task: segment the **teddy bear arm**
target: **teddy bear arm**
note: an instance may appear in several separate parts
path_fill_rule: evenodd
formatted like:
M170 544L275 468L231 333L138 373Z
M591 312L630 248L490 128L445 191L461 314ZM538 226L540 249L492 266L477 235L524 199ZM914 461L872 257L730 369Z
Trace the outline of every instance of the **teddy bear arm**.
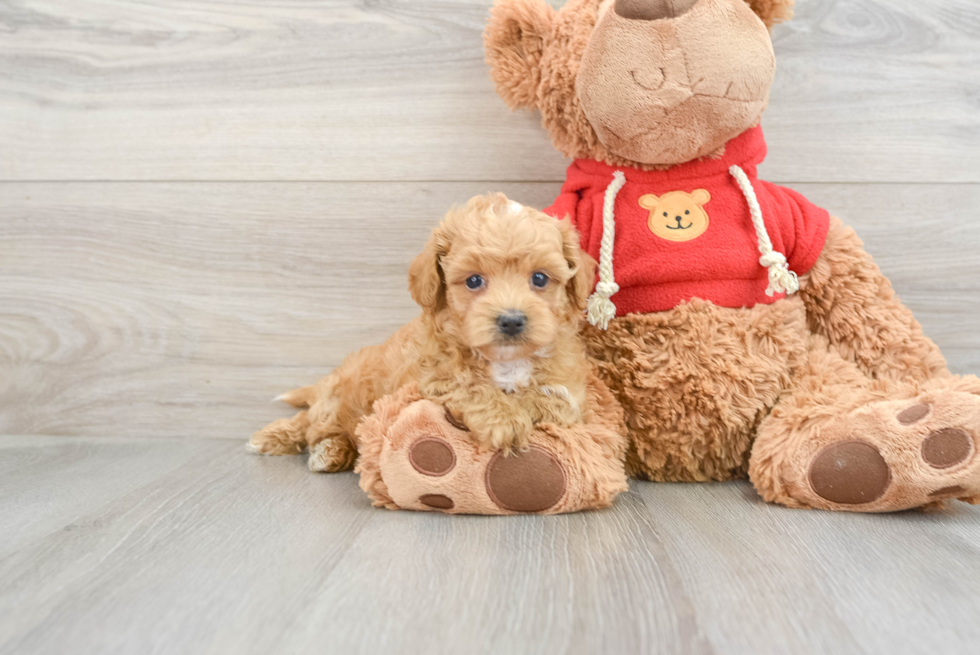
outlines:
M923 333L921 326L907 307L903 305L853 229L845 225L838 218L832 218L826 242L818 260L811 270L801 281L801 295L804 301L810 330L825 337L845 359L853 362L866 374L875 379L901 380L909 377L919 381L949 375L945 360L936 344Z

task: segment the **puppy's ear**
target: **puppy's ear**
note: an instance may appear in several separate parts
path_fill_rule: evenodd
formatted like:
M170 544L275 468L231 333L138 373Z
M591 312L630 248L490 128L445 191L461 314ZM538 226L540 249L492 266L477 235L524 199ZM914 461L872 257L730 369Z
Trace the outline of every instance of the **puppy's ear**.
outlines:
M591 256L581 250L578 232L572 225L570 220L566 218L559 223L563 241L563 254L573 275L566 285L566 293L575 309L579 311L584 311L587 305L588 298L593 288L595 280L596 262Z
M771 31L774 24L791 20L793 16L795 0L744 0L765 24L767 28Z
M498 0L491 10L490 18L484 32L485 61L490 67L497 92L511 109L535 107L536 92L541 76L541 59L558 13L543 0Z
M443 308L446 302L446 285L439 259L447 253L450 240L445 226L441 225L433 231L423 250L410 264L408 285L410 293L413 299L424 311L433 313Z

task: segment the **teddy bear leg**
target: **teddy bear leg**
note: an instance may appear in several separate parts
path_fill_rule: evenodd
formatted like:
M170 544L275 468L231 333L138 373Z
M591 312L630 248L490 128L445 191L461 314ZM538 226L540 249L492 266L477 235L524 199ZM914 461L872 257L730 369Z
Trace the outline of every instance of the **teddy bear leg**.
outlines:
M377 401L374 412L358 425L359 455L357 470L361 485L378 507L474 514L559 513L606 507L628 486L623 461L626 445L622 414L608 390L593 380L585 423L565 428L543 423L534 430L528 448L510 453L485 449L474 440L468 427L443 406L402 391Z
M790 388L760 425L751 453L749 475L763 499L788 506L862 512L888 512L920 507L954 498L974 502L980 494L980 457L976 456L980 437L980 379L973 376L938 377L924 382L871 380L818 337L813 337L808 360L798 371Z

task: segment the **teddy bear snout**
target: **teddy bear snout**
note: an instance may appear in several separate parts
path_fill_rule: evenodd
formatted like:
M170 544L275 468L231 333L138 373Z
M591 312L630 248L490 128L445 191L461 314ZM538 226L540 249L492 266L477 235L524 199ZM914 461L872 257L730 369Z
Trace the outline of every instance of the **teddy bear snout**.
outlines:
M697 0L616 0L615 11L621 17L633 20L658 20L675 18L685 13L699 1Z

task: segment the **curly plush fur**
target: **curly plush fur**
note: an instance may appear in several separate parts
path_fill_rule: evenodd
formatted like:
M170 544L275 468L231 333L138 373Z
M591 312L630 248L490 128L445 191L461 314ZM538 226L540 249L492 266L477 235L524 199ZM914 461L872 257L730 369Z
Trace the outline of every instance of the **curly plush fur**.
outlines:
M630 439L627 466L632 475L653 480L723 480L748 475L763 498L786 506L876 512L932 505L953 497L975 503L980 497L980 379L951 376L937 346L927 338L852 230L834 219L818 262L801 281L800 293L767 305L731 310L696 298L665 312L626 315L612 320L607 331L587 329L588 349L604 380L624 407ZM581 105L580 72L598 22L609 18L618 0L571 0L558 12L539 0L497 0L485 33L486 58L499 94L511 108L537 108L556 148L567 156L645 170L668 169L676 160L637 161L605 146ZM744 7L731 0L620 0L619 17L645 12L669 17L711 9L744 22ZM689 69L701 45L677 42L681 21L638 21L621 29L657 33L663 49L685 47ZM767 28L792 16L792 0L745 0ZM715 134L707 127L700 142L678 144L679 151L696 158ZM605 94L604 102L621 101L623 112L638 112L637 103ZM728 66L740 53L714 67L724 82ZM741 116L743 130L754 126L757 118Z
M544 422L567 427L579 423L586 398L586 355L579 334L584 304L594 273L594 262L579 249L578 236L569 224L509 201L501 194L474 197L465 206L450 211L410 267L409 288L423 313L381 345L368 347L349 356L335 371L313 386L286 393L281 399L297 407L309 407L292 418L276 421L254 435L249 443L255 453L292 455L310 447L310 469L332 471L352 468L357 455L356 426L378 399L414 382L425 397L449 410L470 428L472 439L484 447L505 450L525 448L534 425ZM503 332L498 319L506 313L524 316L524 328L514 336ZM531 276L544 273L545 284L535 284ZM477 276L482 284L472 289L467 282Z

